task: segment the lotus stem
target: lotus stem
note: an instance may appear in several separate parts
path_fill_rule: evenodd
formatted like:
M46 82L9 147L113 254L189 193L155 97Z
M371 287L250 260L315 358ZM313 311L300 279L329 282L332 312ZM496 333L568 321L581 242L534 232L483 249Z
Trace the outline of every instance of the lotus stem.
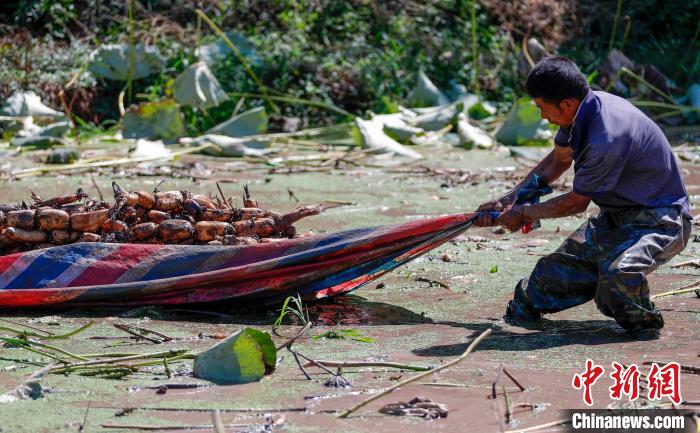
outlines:
M222 30L200 9L197 9L196 12L226 44L234 53L240 62L242 63L249 75L258 86L263 96L275 113L279 114L280 110L270 97L266 89L266 87L261 81L252 69L246 58L241 54L239 50Z
M612 32L610 37L608 51L612 50L618 25L618 22L620 17L622 4L622 0L618 0L617 3L616 11L613 24Z

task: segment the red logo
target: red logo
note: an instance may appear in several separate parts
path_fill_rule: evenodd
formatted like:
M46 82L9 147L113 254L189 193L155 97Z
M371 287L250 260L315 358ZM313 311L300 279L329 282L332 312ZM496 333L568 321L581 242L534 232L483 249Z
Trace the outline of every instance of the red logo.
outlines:
M674 361L661 367L656 363L652 363L650 370L646 377L648 382L648 399L653 400L660 400L667 396L673 403L678 404L682 402L680 382L681 365ZM633 364L628 367L616 362L612 362L613 371L610 376L614 383L609 388L610 399L621 400L623 395L628 396L628 401L635 401L639 396L639 390L640 372L638 366ZM572 381L572 386L576 389L583 389L583 400L588 407L593 405L591 390L592 386L598 381L605 371L603 367L595 364L592 360L587 359L584 372L575 374Z
M609 388L610 392L610 397L613 399L620 400L623 393L624 394L629 396L629 401L635 401L639 396L639 381L640 373L637 365L633 364L625 370L624 366L614 361L612 365L615 371L609 376L614 380L614 384Z
M593 360L587 359L586 362L586 371L580 374L576 374L573 378L572 384L575 389L584 389L584 401L587 405L592 406L593 402L591 394L591 388L604 372L603 367L594 364Z
M675 362L671 362L660 368L657 363L652 363L650 371L647 377L649 384L648 398L651 400L660 400L666 396L673 402L677 404L681 404L680 383L680 377L681 367L679 363Z

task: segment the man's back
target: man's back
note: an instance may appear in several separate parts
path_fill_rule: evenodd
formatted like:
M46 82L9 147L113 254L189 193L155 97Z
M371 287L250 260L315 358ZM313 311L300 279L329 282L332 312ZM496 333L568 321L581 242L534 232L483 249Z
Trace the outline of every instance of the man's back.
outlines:
M669 144L661 129L651 119L625 99L605 92L591 91L582 103L572 131L572 140L575 168L574 190L592 197L596 204L608 210L630 207L651 207L680 206L688 214L687 195L678 164Z

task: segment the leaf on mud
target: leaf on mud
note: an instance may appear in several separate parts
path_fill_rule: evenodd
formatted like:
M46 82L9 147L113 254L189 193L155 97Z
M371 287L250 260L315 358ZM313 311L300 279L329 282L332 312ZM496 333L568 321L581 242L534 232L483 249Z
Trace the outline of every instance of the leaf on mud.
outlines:
M173 83L173 95L176 101L182 105L193 106L202 109L206 109L218 106L223 102L229 99L222 87L205 62L197 62L189 67L178 76Z
M276 349L269 334L247 327L240 330L229 337L213 346L206 351L196 356L193 369L194 376L203 379L219 384L227 384L246 383L258 381L267 373L275 369L276 361Z
M418 106L428 107L448 104L450 101L425 74L421 69L417 76L417 82L416 86L412 92L407 98L413 105Z
M331 330L318 335L311 337L314 339L319 339L323 338L330 339L346 339L368 343L372 343L375 342L375 339L368 337L363 337L359 331L355 329L342 329L340 330Z
M30 399L34 400L43 397L44 393L44 390L40 383L40 382L54 365L51 364L37 371L32 374L13 390L9 392L0 395L0 403L9 403L21 400L26 400Z
M231 137L242 137L261 134L267 130L268 124L268 116L264 107L258 107L233 116L228 120L208 130L206 134L214 134L223 135Z
M445 127L453 122L458 114L463 112L479 100L476 97L472 98L468 95L463 99L455 102L440 106L432 107L426 109L414 108L413 110L418 113L415 117L407 118L407 122L410 124L428 131L437 131Z
M134 150L130 154L130 158L169 158L172 156L172 152L166 148L165 144L160 140L154 141L143 139L138 139Z
M466 114L460 113L457 119L457 131L460 141L460 145L468 149L472 148L475 146L479 148L492 148L496 141L485 131L477 127L470 124Z
M358 117L355 121L361 135L364 147L372 149L377 149L389 154L396 156L401 156L413 159L418 159L423 158L421 154L402 145L390 137L384 132L382 122L371 120L364 120Z
M542 119L538 108L530 98L520 98L514 105L504 122L495 134L496 141L508 146L544 146L549 145L552 138L552 133L546 120Z
M134 106L130 107L124 117L123 124L123 134L124 138L146 138L155 139L159 138L167 142L172 142L185 135L185 127L182 115L178 104L172 98L154 102L147 102Z
M372 120L381 122L385 133L391 137L399 141L406 141L415 135L424 132L424 130L415 126L411 125L404 120L403 114L399 113L389 114L376 115L372 117Z
M496 107L492 104L487 101L481 101L469 107L468 112L470 118L476 120L481 120L494 115L497 111Z
M230 57L235 59L235 55L221 38L215 42L198 47L195 51L195 55L202 61L206 62L209 65L213 65L218 62ZM227 32L226 35L236 47L239 51L251 64L255 65L260 63L260 59L255 51L253 44L247 38L241 34L236 32Z
M129 76L129 66L130 50L128 44L111 44L109 45L103 45L92 52L90 56L89 70L95 75L100 77L118 81L127 81ZM161 54L156 46L147 46L143 44L136 44L134 47L134 63L132 77L133 80L140 79L159 72L166 66L166 60Z
M6 99L0 110L0 115L15 117L22 117L29 116L43 118L61 118L65 117L63 113L53 109L43 104L40 97L34 91L15 91L10 97Z
M239 157L244 156L263 156L271 151L263 148L267 146L268 141L262 140L250 140L243 138L238 138L215 134L207 134L194 138L181 138L181 143L193 146L198 146L211 143L217 147L210 147L201 151L203 153L214 156Z

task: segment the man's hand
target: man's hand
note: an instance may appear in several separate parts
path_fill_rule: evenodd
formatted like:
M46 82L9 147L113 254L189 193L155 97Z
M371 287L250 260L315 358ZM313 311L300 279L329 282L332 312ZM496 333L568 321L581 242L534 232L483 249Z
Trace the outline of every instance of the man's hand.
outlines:
M525 209L527 206L516 205L514 206L509 206L496 221L496 223L506 228L511 232L515 232L528 223L532 221L525 214Z
M489 211L493 211L502 212L505 207L502 201L504 199L494 199L480 205L478 209L479 215L476 220L475 225L481 227L488 227L496 225L496 221L491 215Z

